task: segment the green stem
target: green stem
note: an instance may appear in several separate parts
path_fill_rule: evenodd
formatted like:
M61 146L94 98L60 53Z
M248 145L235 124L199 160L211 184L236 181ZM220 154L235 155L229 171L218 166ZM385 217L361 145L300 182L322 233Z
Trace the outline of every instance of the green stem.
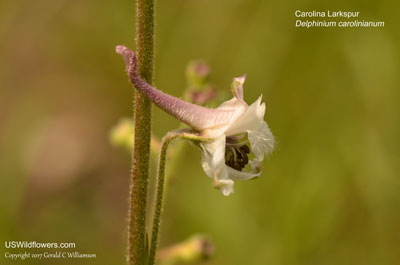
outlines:
M163 139L161 144L161 148L159 156L158 167L157 185L155 209L153 223L151 243L149 257L149 265L153 265L154 264L157 245L158 243L158 234L159 230L160 218L162 207L163 195L164 187L165 171L166 159L168 147L172 141L181 137L181 131L175 131L167 134Z
M148 265L153 265L155 261L156 251L158 242L158 238L163 198L165 174L166 158L169 144L173 141L179 138L188 139L194 141L207 141L211 138L205 138L198 135L186 129L182 129L176 131L170 132L164 137L161 143L161 147L158 164L157 186L156 197L156 201L153 222L152 235L149 256L149 261Z
M151 132L151 103L147 97L140 91L136 89L135 98L135 108L134 112L135 128L135 134L133 156L133 162L130 191L129 227L128 228L128 265L145 265L147 253L146 244L146 217L147 189L149 165L149 161ZM141 77L151 84L153 83L153 66L154 62L153 58L154 34L154 0L137 0L137 46L138 56L137 60L139 73Z

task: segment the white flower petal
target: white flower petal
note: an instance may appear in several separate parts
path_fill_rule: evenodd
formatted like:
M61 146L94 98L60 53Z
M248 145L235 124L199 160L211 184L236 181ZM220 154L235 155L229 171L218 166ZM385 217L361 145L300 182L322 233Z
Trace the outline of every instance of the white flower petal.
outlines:
M219 111L218 115L212 117L206 122L209 126L201 130L201 134L216 140L199 143L203 150L202 155L202 166L207 175L213 179L214 186L222 191L225 197L234 192L233 186L235 180L248 180L257 177L261 175L261 163L265 154L269 154L272 150L274 146L274 138L267 124L264 120L265 108L265 104L261 102L262 96L259 97L254 103L249 106L243 100L243 84L245 80L245 76L233 79L232 88L235 97L230 100L223 103L216 109ZM253 160L249 162L251 168L250 172L236 170L226 165L225 160L226 136L232 136L241 133L247 133L251 148L251 150L255 156Z
M236 170L228 166L227 165L227 169L229 176L229 178L233 180L248 180L254 178L255 178L261 175L261 170L255 173L248 172L244 172Z
M202 165L203 169L208 176L213 179L214 187L220 190L226 196L234 192L233 186L234 184L233 180L231 180L229 175L228 168L225 164L225 135L222 135L213 141L200 143L200 145L203 151L202 154Z
M228 135L232 135L241 133L258 128L264 120L265 108L265 104L261 103L262 97L261 95L253 104L249 106L245 112L234 123L226 130L225 134Z
M220 136L222 134L238 120L246 111L248 107L235 97L221 104L216 110L218 110L218 115L210 115L208 120L204 123L205 127L201 131L202 135L206 137L210 137L212 138Z
M259 127L260 128L258 128L254 130L248 131L248 138L250 142L251 146L251 148L253 152L259 161L262 161L264 157L264 154L268 154L271 153L274 147L274 138L266 122L264 120Z
M225 135L221 135L221 136L217 138L213 141L202 142L200 145L203 150L202 155L202 166L207 175L211 178L214 178L219 171L223 171L225 157Z
M261 171L261 161L256 158L254 159L249 162L251 167L253 171Z
M220 189L224 196L228 196L233 193L234 193L234 187L233 189L234 183L232 180L228 179L221 179L223 180L219 180L219 186L216 188Z
M245 114L248 109L248 105L243 98L243 85L245 81L246 77L244 74L243 76L234 78L231 86L234 97L231 99L222 103L216 110L218 110L218 115L210 115L209 119L205 123L204 121L204 126L201 131L203 136L212 137L216 137L222 134L229 128L233 125Z
M243 89L243 85L246 79L246 75L242 75L242 76L234 78L232 83L231 86L232 92L236 98L246 105L247 107L247 103L244 102Z

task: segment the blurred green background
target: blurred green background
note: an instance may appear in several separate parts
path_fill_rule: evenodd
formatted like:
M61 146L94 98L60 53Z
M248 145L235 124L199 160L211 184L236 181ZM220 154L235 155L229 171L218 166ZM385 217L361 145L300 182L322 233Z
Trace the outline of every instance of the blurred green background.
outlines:
M400 265L400 71L400 38L399 1L350 1L180 0L157 1L155 78L158 88L180 97L186 86L184 73L187 63L193 59L204 59L212 69L212 81L220 91L228 91L232 77L246 73L245 98L250 104L262 93L267 106L266 119L277 140L275 152L264 163L262 176L256 180L236 183L234 196L226 197L212 187L212 182L200 168L200 151L186 143L184 157L174 172L174 181L169 185L161 231L161 247L181 241L196 233L208 234L216 246L215 256L205 264L214 265L355 265ZM121 117L131 116L133 92L125 74L123 61L114 51L115 45L123 44L134 48L135 24L135 1L63 0L5 1L0 4L0 239L45 242L75 242L80 253L97 253L96 260L51 260L15 262L4 259L5 248L2 242L2 264L124 264L127 202L131 158L127 151L110 146L109 131ZM360 11L360 20L385 21L385 28L326 28L296 29L294 11L298 10ZM178 127L178 122L154 107L153 112L153 132L158 137Z

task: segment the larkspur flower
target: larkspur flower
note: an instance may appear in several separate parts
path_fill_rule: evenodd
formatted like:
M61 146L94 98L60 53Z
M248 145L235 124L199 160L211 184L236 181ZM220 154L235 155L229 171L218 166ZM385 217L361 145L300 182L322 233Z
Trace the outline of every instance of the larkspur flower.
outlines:
M212 109L190 103L164 93L153 87L143 80L137 72L135 53L124 46L117 46L116 50L124 59L127 67L127 71L131 82L134 86L148 96L153 103L171 115L193 128L204 141L200 141L199 145L202 150L202 166L205 172L214 182L214 186L220 189L225 196L234 192L233 186L235 180L248 180L261 175L261 163L265 155L272 152L274 145L274 138L267 124L264 120L265 104L261 102L261 95L250 107L243 99L243 85L246 79L245 75L233 79L232 88L233 98L221 104L218 108Z

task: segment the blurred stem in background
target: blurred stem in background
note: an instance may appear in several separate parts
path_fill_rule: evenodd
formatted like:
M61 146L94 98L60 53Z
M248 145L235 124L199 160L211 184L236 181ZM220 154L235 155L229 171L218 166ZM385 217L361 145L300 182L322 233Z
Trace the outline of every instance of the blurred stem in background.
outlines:
M147 257L147 251L146 220L147 184L148 183L149 161L151 130L151 104L148 98L138 90L136 90L135 97L135 111L134 115L135 125L135 132L133 158L133 165L130 192L129 227L128 228L128 265L144 265ZM137 0L137 56L138 68L140 76L149 83L153 84L153 72L154 20L154 0Z

